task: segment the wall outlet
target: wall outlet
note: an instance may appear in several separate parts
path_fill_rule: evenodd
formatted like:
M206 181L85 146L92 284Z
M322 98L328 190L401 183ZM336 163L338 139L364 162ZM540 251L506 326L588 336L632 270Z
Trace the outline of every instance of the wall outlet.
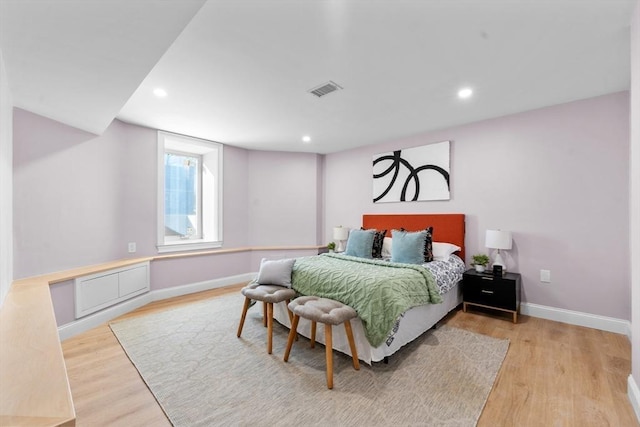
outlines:
M131 253L135 253L136 251L136 243L134 242L129 242L128 245L128 252Z
M550 270L540 270L540 281L544 283L550 283L551 281L551 275Z

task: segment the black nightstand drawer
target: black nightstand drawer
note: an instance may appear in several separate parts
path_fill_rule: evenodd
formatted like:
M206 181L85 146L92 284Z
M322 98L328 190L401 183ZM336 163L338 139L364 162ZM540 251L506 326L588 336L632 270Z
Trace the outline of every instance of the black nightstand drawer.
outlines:
M463 299L465 312L468 305L476 305L511 312L513 316L514 323L517 322L517 314L519 310L520 302L520 296L521 278L520 274L514 273L507 273L501 276L494 276L490 274L479 273L474 270L467 270L463 276Z
M470 281L465 280L464 285L464 301L510 310L516 310L516 302L515 287L513 285L491 277L476 277Z

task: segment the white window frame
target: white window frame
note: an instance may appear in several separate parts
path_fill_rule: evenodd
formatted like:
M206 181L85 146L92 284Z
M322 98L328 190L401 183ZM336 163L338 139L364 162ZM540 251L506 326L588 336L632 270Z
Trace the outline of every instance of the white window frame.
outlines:
M222 233L223 229L222 215L223 211L223 145L215 142L162 131L158 131L157 150L157 248L159 253L217 248L222 247L223 239ZM201 238L181 239L166 239L165 234L165 171L164 160L165 152L178 152L201 157L201 181L199 199L200 206Z

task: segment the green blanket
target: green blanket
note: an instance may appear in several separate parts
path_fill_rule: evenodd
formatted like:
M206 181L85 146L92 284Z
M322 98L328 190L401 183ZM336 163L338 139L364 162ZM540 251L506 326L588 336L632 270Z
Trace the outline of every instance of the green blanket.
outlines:
M366 337L372 346L376 347L384 342L400 314L413 307L430 303L441 303L442 299L438 293L434 278L428 270L418 265L394 263L380 260L372 260L337 254L324 254L320 256L298 258L293 268L292 277L292 287L299 293L305 295L313 295L337 300L354 308L362 321Z

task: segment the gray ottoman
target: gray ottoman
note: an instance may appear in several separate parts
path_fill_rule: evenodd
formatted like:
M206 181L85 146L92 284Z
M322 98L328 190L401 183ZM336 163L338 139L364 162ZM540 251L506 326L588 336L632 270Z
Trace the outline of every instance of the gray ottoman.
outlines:
M357 312L352 308L340 302L331 299L312 296L304 296L291 301L288 305L289 310L293 313L293 318L288 340L287 346L283 360L287 363L293 343L297 333L297 327L300 317L307 319L311 321L311 347L314 347L315 343L316 326L318 322L324 324L325 330L326 363L327 367L326 372L327 388L333 389L333 371L332 326L344 324L345 329L352 355L353 365L357 371L360 367L357 352L351 327L350 320L357 317Z
M273 317L273 303L285 302L288 304L296 295L295 291L287 287L272 285L260 285L257 283L251 283L242 289L241 292L245 297L243 309L237 333L237 337L241 336L242 331L247 311L250 305L251 300L263 301L263 319L264 325L268 328L267 349L268 354L272 353ZM292 315L289 311L290 320L292 320Z

